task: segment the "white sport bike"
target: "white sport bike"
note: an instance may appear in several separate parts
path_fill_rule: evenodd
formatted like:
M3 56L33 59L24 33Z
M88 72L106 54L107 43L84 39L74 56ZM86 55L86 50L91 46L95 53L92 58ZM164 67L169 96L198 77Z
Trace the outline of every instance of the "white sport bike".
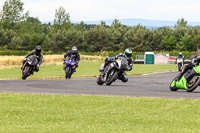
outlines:
M178 71L181 71L182 70L184 66L184 62L183 58L177 58L177 63Z

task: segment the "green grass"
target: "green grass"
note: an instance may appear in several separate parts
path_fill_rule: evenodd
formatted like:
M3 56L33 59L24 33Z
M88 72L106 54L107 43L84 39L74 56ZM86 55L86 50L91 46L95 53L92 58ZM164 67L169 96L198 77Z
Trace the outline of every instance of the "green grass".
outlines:
M57 132L61 133L72 132L76 133L79 132L103 132L101 133L119 132L150 133L172 132L177 133L187 133L191 132L196 133L200 133L200 100L178 99L145 98L119 97L95 96L74 96L52 95L26 94L0 94L0 132L7 132L5 133L15 132L19 133L24 132Z
M35 72L33 76L28 77L28 79L47 79L58 78L56 79L64 78L65 74L63 70L63 66L61 65L49 65L47 66L41 66L39 72ZM135 64L131 72L128 72L129 75L140 74L156 72L169 71L175 70L177 69L175 65L151 65ZM99 75L99 71L98 71L100 67L102 62L83 62L81 63L80 63L76 73L74 73L72 77L89 77L94 76L92 77ZM0 69L0 79L21 79L22 73L20 67L21 66L9 69Z

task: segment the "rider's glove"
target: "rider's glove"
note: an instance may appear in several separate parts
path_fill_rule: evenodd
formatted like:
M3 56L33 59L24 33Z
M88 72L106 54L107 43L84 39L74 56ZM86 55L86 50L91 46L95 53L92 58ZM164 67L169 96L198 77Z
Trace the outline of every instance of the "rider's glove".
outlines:
M22 59L25 61L27 58Z
M129 71L133 70L132 69L132 65L133 67L132 63L127 69Z
M78 60L75 64L76 68L78 65Z

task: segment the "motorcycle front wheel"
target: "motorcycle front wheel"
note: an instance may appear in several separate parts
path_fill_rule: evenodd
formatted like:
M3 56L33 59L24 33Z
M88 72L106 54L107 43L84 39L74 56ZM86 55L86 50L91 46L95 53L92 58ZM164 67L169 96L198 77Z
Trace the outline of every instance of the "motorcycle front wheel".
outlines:
M25 80L30 74L30 67L29 66L25 66L24 70L22 70L22 79Z
M117 79L119 72L114 69L110 71L108 75L108 77L105 83L106 85L110 85Z
M178 89L176 86L176 82L174 78L170 84L170 87L169 87L171 91L177 91Z
M178 66L179 73L181 70L182 66L183 65L179 63Z
M70 79L71 78L70 69L71 68L66 67L65 74L66 74L65 77L66 79Z
M101 73L97 79L97 84L99 85L103 85L104 83L101 78Z

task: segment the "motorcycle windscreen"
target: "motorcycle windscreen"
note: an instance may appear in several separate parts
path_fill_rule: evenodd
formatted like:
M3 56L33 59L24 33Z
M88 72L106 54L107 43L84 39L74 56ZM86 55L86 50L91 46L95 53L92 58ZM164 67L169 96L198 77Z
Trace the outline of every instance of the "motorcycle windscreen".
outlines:
M70 67L75 65L75 60L72 58L71 57L67 58L67 60L65 62L66 66Z
M27 62L31 65L34 66L38 64L38 62L36 56L30 56L29 59L31 59Z
M124 57L119 57L117 61L118 65L120 70L126 70L128 65L128 62L126 58Z
M66 63L70 64L74 64L75 62L74 58L70 57L68 59L67 57Z
M178 81L176 83L176 87L179 89L187 89L187 85L186 84L187 82L184 76L182 76L182 78Z
M177 61L177 63L182 63L183 61L183 59L182 58L178 58Z

